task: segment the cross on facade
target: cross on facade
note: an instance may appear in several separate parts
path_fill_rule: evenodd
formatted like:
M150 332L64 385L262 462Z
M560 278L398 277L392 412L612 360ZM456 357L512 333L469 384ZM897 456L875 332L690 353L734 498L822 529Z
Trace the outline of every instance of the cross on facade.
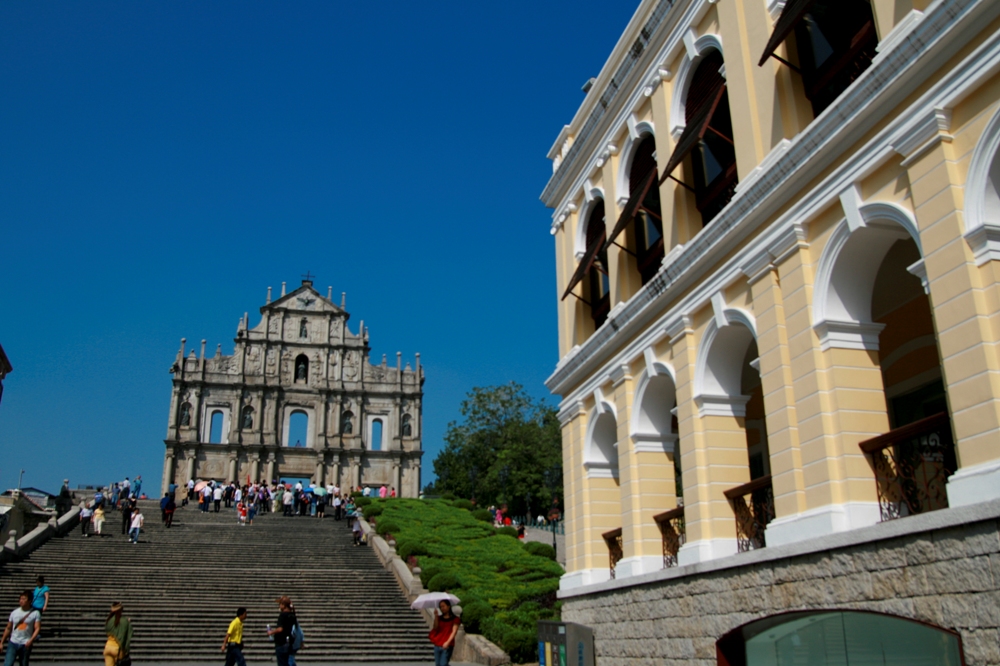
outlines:
M301 276L304 280L312 281L316 276L311 274L307 269L307 273Z

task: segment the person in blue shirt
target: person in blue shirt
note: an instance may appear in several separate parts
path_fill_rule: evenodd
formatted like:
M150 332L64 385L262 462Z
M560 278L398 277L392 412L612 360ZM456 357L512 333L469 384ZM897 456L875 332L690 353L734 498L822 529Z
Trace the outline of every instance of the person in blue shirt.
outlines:
M37 585L33 591L32 608L39 611L39 615L46 611L49 602L50 588L45 585L44 578L43 576L39 576L36 581Z
M142 483L141 474L135 478L134 485L133 496L138 500L141 496L141 487Z

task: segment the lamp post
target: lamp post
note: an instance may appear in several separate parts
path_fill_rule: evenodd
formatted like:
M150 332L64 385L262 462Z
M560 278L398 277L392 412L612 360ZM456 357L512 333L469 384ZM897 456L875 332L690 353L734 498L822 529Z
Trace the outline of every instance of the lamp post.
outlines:
M18 490L21 490L22 485L22 481L23 475L25 471L26 470L22 469L20 471L18 485Z
M552 499L554 509L557 503L556 494L556 490L558 486L558 482L562 469L558 466L554 466L547 470L545 474L546 484L549 488ZM553 550L557 552L557 542L556 538L557 520L556 516L559 515L554 511L550 511L551 523L553 538L552 546Z

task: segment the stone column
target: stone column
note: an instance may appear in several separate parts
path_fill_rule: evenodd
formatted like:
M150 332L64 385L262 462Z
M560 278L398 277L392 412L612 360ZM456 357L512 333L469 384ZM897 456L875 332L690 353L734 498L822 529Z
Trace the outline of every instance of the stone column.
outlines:
M275 469L276 455L273 451L268 453L266 468L267 476L266 482L270 483L274 480L275 476Z
M235 482L237 475L237 454L234 453L229 455L228 476L228 482Z
M193 480L195 477L195 467L196 451L193 449L188 449L185 454L186 455L187 471L187 480Z
M259 469L260 457L259 453L252 453L250 456L250 470L251 481L256 482L259 478Z
M174 482L175 466L175 453L173 449L167 449L165 456L163 472L163 477L161 487L161 495L167 493L169 490L169 485Z
M401 460L397 460L393 466L393 488L395 488L398 497L402 497L401 478Z
M321 486L324 485L324 464L323 455L318 456L315 464L314 481L317 486Z
M1000 426L1000 390L996 378L1000 373L1000 360L997 353L997 321L1000 317L997 299L1000 292L1000 263L986 256L976 260L969 243L980 245L991 242L988 229L981 228L967 240L963 235L965 200L983 194L964 191L966 158L959 152L970 148L970 139L949 136L939 131L931 140L918 148L903 161L909 177L911 195L921 239L923 258L956 446L959 470L949 478L947 485L949 505L956 506L974 503L1000 496L1000 451L996 443L996 433ZM942 111L936 111L939 127L951 118Z

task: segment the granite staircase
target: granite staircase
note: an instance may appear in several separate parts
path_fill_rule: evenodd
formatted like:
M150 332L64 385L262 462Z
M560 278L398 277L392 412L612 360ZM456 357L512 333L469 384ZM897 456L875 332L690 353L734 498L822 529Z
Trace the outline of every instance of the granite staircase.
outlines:
M134 626L133 659L135 664L224 662L220 649L227 626L239 605L249 609L244 634L244 653L249 663L274 663L273 645L265 635L265 625L276 623L278 595L290 595L307 639L296 660L303 663L346 664L428 664L434 661L425 623L418 611L411 611L396 582L368 547L355 547L346 521L266 514L257 518L252 526L239 526L233 509L204 514L191 505L178 509L172 529L163 528L157 502L141 502L147 524L138 544L130 545L122 534L120 514L109 512L103 536L83 537L79 529L45 544L23 561L0 567L0 610L6 612L16 607L19 590L33 588L36 575L43 575L52 590L49 610L44 614L42 634L32 653L32 664L50 662L99 663L106 638L102 627L112 601L121 601Z

